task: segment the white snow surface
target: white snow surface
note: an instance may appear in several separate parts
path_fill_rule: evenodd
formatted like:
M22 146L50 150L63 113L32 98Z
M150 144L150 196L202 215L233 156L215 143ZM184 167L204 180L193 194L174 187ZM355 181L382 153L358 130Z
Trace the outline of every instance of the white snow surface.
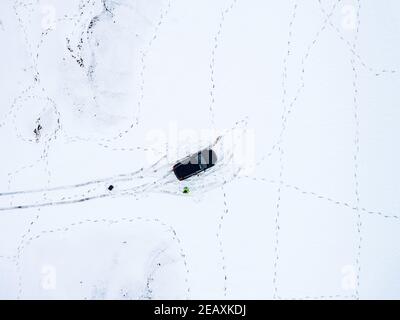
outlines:
M400 299L400 153L397 146L400 133L400 3L396 0L200 0L1 0L0 11L0 299ZM171 168L179 159L208 147L215 149L219 160L213 168L182 182L177 180Z

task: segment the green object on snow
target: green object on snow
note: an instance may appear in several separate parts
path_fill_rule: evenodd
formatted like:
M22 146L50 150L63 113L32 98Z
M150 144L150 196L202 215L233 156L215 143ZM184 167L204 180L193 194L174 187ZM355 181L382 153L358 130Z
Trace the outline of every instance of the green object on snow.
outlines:
M188 194L190 191L188 187L184 187L183 192L184 194Z

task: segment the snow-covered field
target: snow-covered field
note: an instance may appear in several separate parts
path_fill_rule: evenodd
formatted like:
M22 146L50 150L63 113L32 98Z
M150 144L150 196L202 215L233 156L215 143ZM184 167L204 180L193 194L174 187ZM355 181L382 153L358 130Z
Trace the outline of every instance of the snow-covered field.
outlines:
M0 275L0 298L9 299L331 299L400 298L400 153L398 149L400 114L400 3L396 0L197 0L1 0L0 5ZM177 160L210 145L218 155L216 167L185 181L178 181L171 170Z

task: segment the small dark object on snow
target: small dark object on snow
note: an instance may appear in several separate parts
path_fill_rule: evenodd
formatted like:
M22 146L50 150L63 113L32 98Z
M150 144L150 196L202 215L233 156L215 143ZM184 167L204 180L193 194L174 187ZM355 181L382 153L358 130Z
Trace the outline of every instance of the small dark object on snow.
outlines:
M111 184L108 188L109 191L112 191L114 188L113 184L112 186Z
M36 142L40 142L39 141L41 134L42 127L39 123L36 128L33 131L35 135L36 138Z

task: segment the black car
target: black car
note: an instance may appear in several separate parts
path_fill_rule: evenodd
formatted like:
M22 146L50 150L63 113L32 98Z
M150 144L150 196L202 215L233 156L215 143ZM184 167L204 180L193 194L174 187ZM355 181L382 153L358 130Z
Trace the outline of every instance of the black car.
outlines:
M204 171L214 166L217 160L216 153L211 149L205 149L193 155L187 157L177 163L173 166L173 170L178 180L183 180L187 179L192 176Z

